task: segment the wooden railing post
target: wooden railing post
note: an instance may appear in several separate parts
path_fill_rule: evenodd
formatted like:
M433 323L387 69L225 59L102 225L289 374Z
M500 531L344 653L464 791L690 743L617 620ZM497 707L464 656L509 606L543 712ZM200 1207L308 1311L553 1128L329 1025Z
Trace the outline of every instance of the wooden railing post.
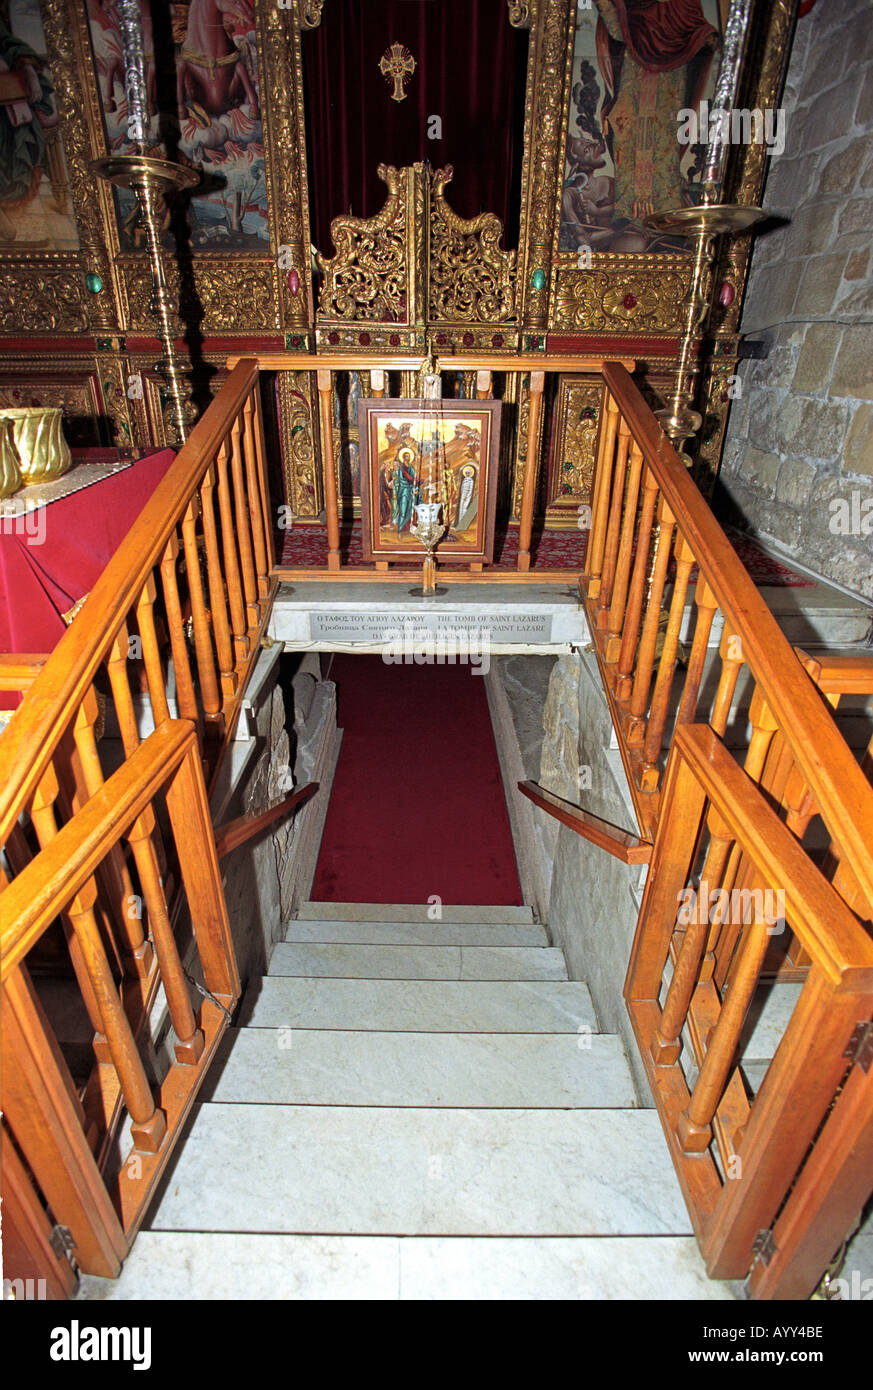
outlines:
M531 562L530 549L538 473L539 448L539 427L542 409L545 375L544 371L532 371L530 375L529 394L529 422L519 529L519 545L516 568L520 571L529 571Z
M77 1259L85 1272L108 1278L116 1277L129 1247L82 1128L81 1116L58 1068L56 1057L42 1026L32 995L19 969L9 973L3 983L4 998L0 1016L4 1062L2 1070L2 1110L32 1171L39 1174L39 1181L56 1221L69 1229L74 1240Z
M340 569L338 501L335 470L333 432L333 405L332 372L330 368L320 368L317 372L317 386L319 397L319 413L322 449L324 498L328 541L328 570Z
M603 409L594 478L594 492L592 504L591 531L585 559L586 591L589 600L599 599L601 580L606 533L606 523L614 465L615 443L620 418L618 406L605 386L603 396Z

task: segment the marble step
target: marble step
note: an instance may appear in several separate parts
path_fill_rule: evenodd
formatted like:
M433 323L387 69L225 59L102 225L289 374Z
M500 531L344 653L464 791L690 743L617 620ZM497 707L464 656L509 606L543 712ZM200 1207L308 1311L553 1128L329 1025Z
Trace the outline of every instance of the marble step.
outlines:
M313 942L320 943L416 946L452 945L457 946L506 946L545 947L550 944L545 928L537 925L512 924L508 925L441 922L416 923L412 922L363 922L295 919L286 924L283 941L293 943Z
M563 952L557 948L538 947L396 946L280 942L275 946L270 961L268 975L339 977L362 979L519 980L567 980L567 975Z
M534 920L531 908L514 906L439 905L439 918L434 918L435 905L421 904L347 903L335 902L305 901L299 907L298 919L310 921L393 922L423 923L432 922L436 925L440 922L510 925L531 925Z
M691 1235L690 1223L655 1110L444 1109L210 1104L195 1105L190 1130L147 1222L148 1229L344 1235Z
M533 1108L581 1107L627 1109L635 1106L635 1093L620 1040L616 1035L356 1032L322 1030L229 1029L200 1093L200 1099L239 1104Z
M692 1236L522 1237L508 1238L281 1235L142 1231L117 1280L83 1276L78 1299L92 1301L161 1301L224 1300L315 1301L492 1300L661 1301L667 1292L671 1301L728 1301L739 1297L732 1284L708 1280Z
M240 1014L240 1024L261 1028L289 1028L429 1032L577 1033L579 1029L597 1031L597 1022L588 987L580 982L513 982L389 980L321 978L313 979L273 976L256 981L247 992Z

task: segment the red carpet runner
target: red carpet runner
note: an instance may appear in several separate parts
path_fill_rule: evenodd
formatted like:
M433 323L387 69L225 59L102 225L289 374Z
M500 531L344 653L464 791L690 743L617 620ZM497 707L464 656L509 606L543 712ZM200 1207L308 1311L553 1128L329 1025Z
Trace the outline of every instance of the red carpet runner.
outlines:
M435 894L446 904L522 905L510 828L483 680L470 665L388 665L378 656L336 655L329 676L338 686L338 722L344 733L311 896L313 900L425 904Z

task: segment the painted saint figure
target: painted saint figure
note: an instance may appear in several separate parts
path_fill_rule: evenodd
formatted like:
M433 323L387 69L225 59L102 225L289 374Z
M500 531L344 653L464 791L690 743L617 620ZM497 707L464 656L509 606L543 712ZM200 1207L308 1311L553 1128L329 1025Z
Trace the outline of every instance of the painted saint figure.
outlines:
M473 525L476 519L478 508L478 499L476 495L476 470L473 464L467 464L461 468L461 478L458 499L456 529L461 532Z
M394 469L391 520L399 537L411 524L413 507L416 500L415 452L410 448L406 447L399 451Z

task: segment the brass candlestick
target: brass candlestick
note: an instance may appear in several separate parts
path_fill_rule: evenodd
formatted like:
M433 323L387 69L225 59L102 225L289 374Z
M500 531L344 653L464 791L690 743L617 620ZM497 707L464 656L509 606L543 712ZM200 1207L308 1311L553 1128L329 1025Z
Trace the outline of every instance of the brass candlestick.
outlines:
M682 448L686 439L697 433L702 423L702 415L692 407L700 365L694 351L697 335L708 313L714 241L717 235L745 230L766 216L762 208L710 202L705 199L702 204L674 209L646 217L646 225L660 232L695 236L693 270L688 292L681 305L684 315L675 385L669 405L654 412L685 464L690 467L693 459ZM715 189L711 184L707 192L714 196Z
M129 188L135 193L145 227L153 283L152 306L158 322L158 333L164 354L155 367L164 378L169 399L171 424L178 444L184 443L187 437L182 380L172 328L169 293L160 238L159 197L169 198L174 192L194 186L199 180L199 173L166 160L138 154L105 157L91 162L91 168L101 177L117 186Z

